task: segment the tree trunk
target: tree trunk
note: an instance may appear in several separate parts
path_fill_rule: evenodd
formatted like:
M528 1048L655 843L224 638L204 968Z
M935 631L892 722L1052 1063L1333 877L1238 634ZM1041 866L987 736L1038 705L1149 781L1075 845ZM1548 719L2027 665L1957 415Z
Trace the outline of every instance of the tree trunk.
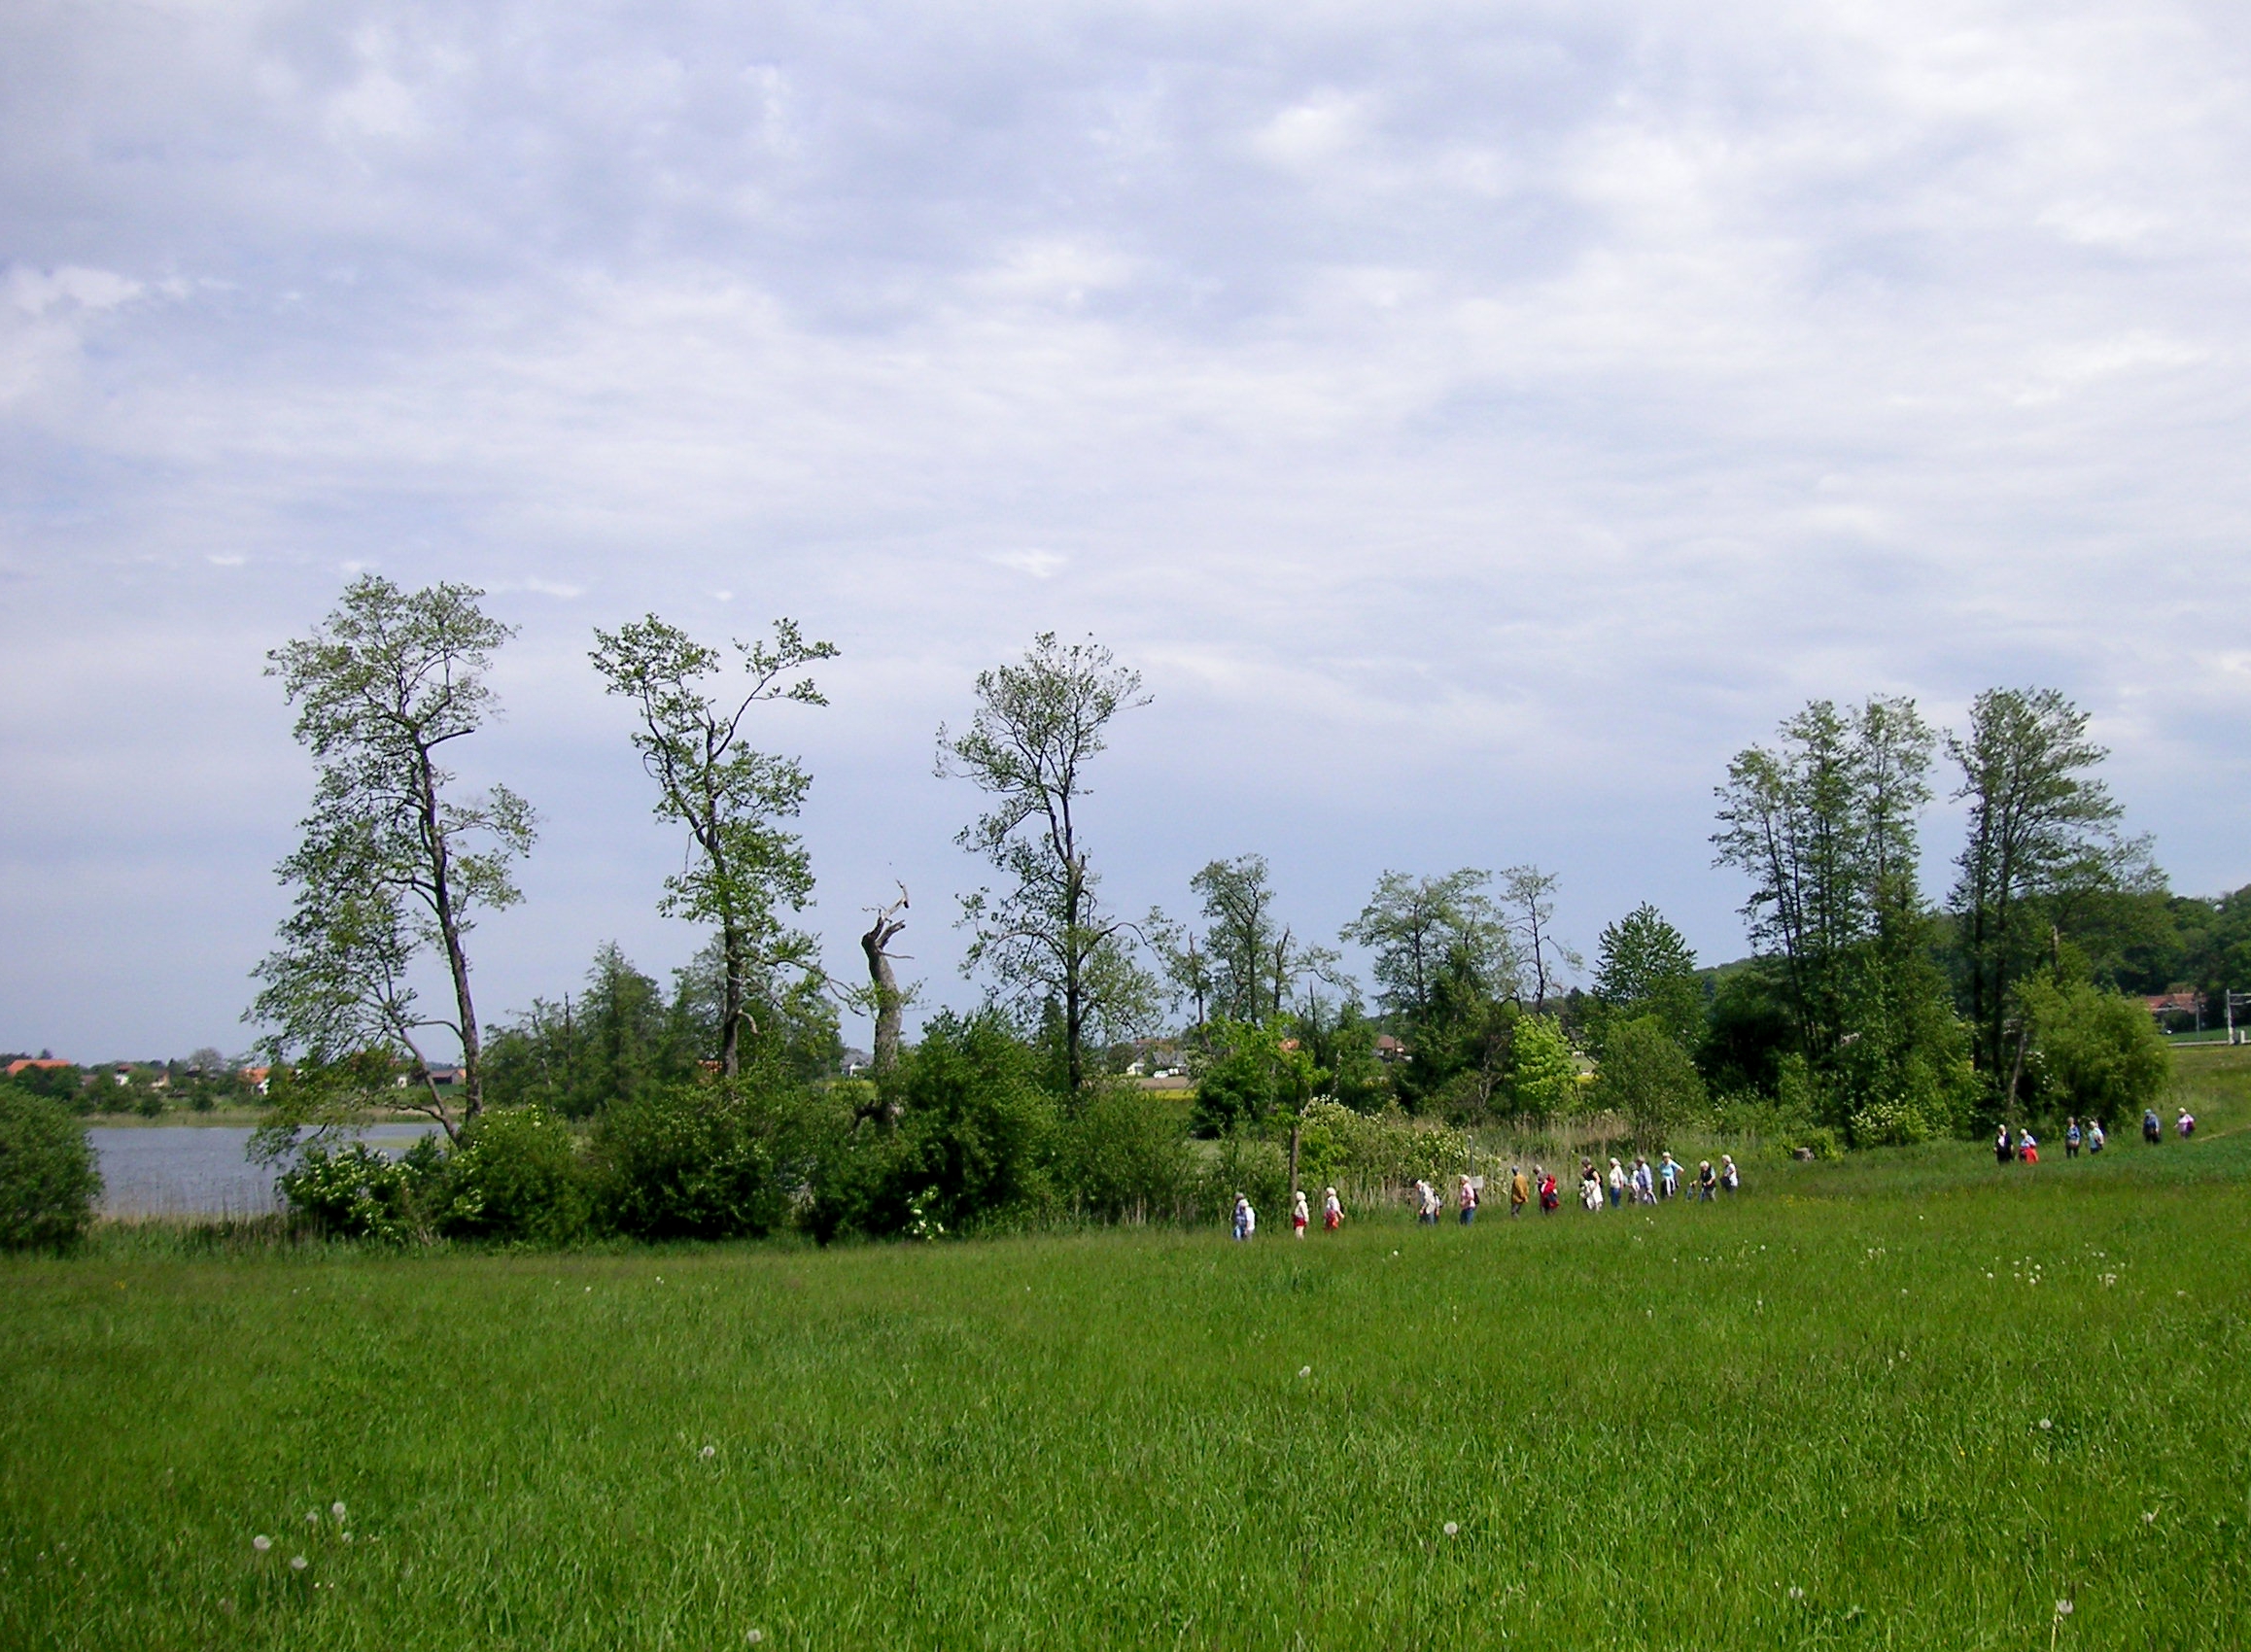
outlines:
M419 751L419 810L432 875L432 904L438 922L457 1003L458 1029L462 1050L463 1121L473 1119L481 1110L481 1044L469 982L469 968L452 897L449 850L438 809L433 763L427 748Z
M740 1068L740 1040L743 1017L743 982L745 971L742 957L743 938L734 924L730 923L723 928L723 979L719 1060L722 1076L731 1081L738 1077Z
M887 946L904 928L904 921L896 914L910 904L903 884L898 902L877 911L874 925L859 939L868 966L876 1007L874 1069L880 1076L895 1069L898 1058L903 1012L903 1000Z

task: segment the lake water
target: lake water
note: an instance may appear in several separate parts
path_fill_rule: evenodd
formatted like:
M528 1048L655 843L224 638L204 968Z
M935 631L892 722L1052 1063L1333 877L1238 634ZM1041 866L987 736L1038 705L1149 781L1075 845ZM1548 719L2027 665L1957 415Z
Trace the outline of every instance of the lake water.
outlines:
M105 1184L103 1214L115 1217L257 1215L279 1209L271 1168L250 1162L245 1155L252 1129L238 1126L154 1125L150 1126L95 1126L88 1131ZM364 1134L368 1143L396 1156L434 1126L401 1123L370 1126Z

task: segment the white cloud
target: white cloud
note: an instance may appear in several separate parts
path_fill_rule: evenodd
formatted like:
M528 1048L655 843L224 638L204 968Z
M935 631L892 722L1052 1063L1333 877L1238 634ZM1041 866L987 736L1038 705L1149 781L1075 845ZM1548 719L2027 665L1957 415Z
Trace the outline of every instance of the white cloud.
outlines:
M900 874L918 885L918 958L950 988L941 895L974 877L949 845L971 802L927 776L931 729L965 712L970 676L1045 629L1096 633L1145 668L1159 698L1108 756L1096 832L1124 905L1167 899L1208 854L1267 847L1311 930L1348 917L1381 866L1551 859L1566 873L1580 939L1646 894L1724 955L1740 892L1705 866L1709 789L1726 757L1805 696L1904 688L1946 709L1992 681L2054 680L2115 722L2121 790L2190 887L2251 878L2227 822L2241 812L2243 534L2247 40L2230 15L2188 3L1631 4L1023 11L641 8L522 19L442 0L16 12L0 18L0 60L34 66L0 106L0 198L14 258L0 289L0 560L53 697L0 719L0 755L60 784L0 817L0 920L94 981L164 901L179 970L117 1008L81 1011L29 962L0 973L0 1044L220 1038L262 929L302 778L257 664L357 570L474 580L523 632L491 765L525 780L551 822L527 912L489 925L479 974L502 1002L554 989L606 933L660 963L687 940L645 912L664 861L613 707L581 683L586 627L653 608L716 638L788 612L844 646L829 711L777 726L820 776L809 819L831 929ZM136 693L106 653L165 660L163 738L131 740ZM197 777L253 773L265 825L247 827ZM145 813L115 807L136 785L190 800Z

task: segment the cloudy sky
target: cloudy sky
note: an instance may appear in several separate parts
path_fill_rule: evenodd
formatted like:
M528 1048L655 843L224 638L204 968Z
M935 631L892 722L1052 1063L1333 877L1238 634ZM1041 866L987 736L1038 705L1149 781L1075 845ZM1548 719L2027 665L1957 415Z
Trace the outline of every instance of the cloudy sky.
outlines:
M1562 875L1564 929L1581 944L1637 900L1656 900L1713 961L1743 950L1737 880L1710 868L1711 792L1728 757L1812 695L1913 694L1943 724L1991 684L2060 685L2095 715L2115 788L2183 891L2251 882L2251 578L2245 371L2251 328L2251 10L2225 0L1456 4L509 5L23 2L0 10L0 1045L91 1058L245 1046L246 977L287 903L271 878L309 787L262 652L317 621L355 570L476 582L519 634L497 675L509 714L463 764L527 793L546 822L522 906L478 934L480 1002L489 1017L571 986L605 938L660 971L694 948L652 900L679 854L584 659L592 628L652 609L714 640L787 613L839 645L828 709L775 707L759 738L811 765L818 926L844 971L862 907L906 880L916 902L904 946L937 1000L964 997L951 898L978 876L950 841L976 800L931 772L935 725L966 716L972 675L1047 629L1096 636L1144 671L1157 703L1120 722L1092 810L1093 844L1119 906L1185 905L1187 875L1211 856L1263 850L1301 930L1333 933L1382 871L1537 862ZM1927 822L1934 885L1958 831L1944 808Z

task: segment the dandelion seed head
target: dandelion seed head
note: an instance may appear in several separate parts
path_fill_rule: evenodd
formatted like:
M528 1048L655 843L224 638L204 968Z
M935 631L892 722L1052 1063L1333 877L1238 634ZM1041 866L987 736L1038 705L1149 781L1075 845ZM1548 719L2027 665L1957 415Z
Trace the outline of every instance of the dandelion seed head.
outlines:
M2044 1417L2039 1420L2038 1425L2039 1428L2043 1430L2050 1430L2052 1428L2052 1421Z
M2073 1611L2074 1607L2072 1601L2068 1600L2057 1600L2055 1609L2058 1617L2068 1617Z
M715 1446L707 1443L699 1454L702 1459L708 1461L715 1457Z
M263 1553L269 1551L272 1545L272 1541L270 1537L264 1534L257 1534L252 1540L252 1546L257 1552Z
M764 1637L762 1631L756 1628L750 1628L746 1634L746 1642L753 1645L761 1643Z
M1450 1521L1444 1524L1442 1530L1445 1536L1452 1537L1458 1535L1460 1529L1458 1523Z
M1301 1366L1298 1374L1299 1378L1306 1378L1310 1376L1311 1372L1310 1365Z
M291 1558L290 1565L293 1569L301 1571L307 1567L308 1564L306 1557L300 1554Z
M305 1517L307 1524L318 1525L320 1517L318 1511L308 1511Z
M341 1500L333 1502L330 1506L330 1513L340 1523L346 1516L346 1506Z

